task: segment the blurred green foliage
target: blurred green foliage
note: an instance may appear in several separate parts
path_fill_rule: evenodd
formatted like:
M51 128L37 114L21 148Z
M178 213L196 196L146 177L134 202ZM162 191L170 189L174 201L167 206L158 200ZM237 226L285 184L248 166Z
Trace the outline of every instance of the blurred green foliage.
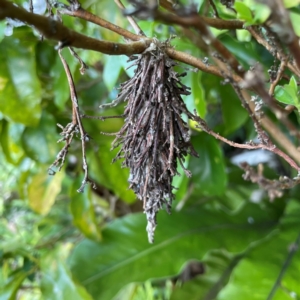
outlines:
M25 26L14 28L13 36L4 36L5 22L0 22L0 29L0 282L0 300L20 299L24 300L47 299L79 300L84 299L118 300L163 299L266 299L287 261L299 233L300 223L300 203L297 188L286 192L283 197L270 203L265 193L257 199L258 186L242 180L242 171L230 162L230 157L235 154L234 150L223 146L212 137L196 130L192 130L192 141L200 158L187 158L186 165L194 173L192 177L179 176L174 179L176 198L171 217L162 210L159 214L155 242L152 246L148 243L145 230L146 222L141 206L128 186L128 169L121 169L121 162L111 163L118 150L110 151L113 136L101 135L100 132L116 133L122 125L122 119L108 119L104 121L84 119L85 128L92 139L88 145L87 156L91 177L97 183L97 191L88 186L83 194L76 193L83 178L79 137L73 141L65 167L53 177L47 175L47 169L63 145L55 142L60 138L58 124L67 125L72 115L67 80L53 43L40 40L38 34ZM185 99L189 110L196 109L218 133L235 140L246 140L254 138L255 134L249 118L231 87L212 75L199 72L190 72L183 82L191 87L192 94ZM98 105L112 101L117 94L116 88L132 74L132 69L125 70L127 57L115 57L78 50L79 56L90 66L84 75L80 75L78 62L64 48L63 53L74 76L82 113L89 115L117 115L122 113L122 106L102 112ZM248 68L258 60L268 69L273 62L272 55L242 32L223 30L218 37L230 51L234 53L244 67ZM300 254L298 250L287 267L273 299L300 299ZM253 1L235 1L236 14L216 1L220 15L228 19L239 17L250 25L263 22L270 12L263 6ZM177 37L171 43L177 48L204 59L204 55L175 27L162 25L155 22L141 21L141 27L147 34L163 40L176 32ZM113 1L97 1L83 1L83 7L124 28L130 28ZM64 16L64 24L87 35L112 41L124 41L119 36L95 25ZM289 84L280 84L275 91L275 97L281 102L299 107L296 80L292 77ZM300 2L287 0L285 5L292 9L292 19L295 29L299 34L299 22L295 21L300 11L296 6ZM183 279L182 275L189 271L192 263L203 266L202 270ZM204 9L203 1L195 1L200 11ZM275 177L278 172L266 167L267 172ZM280 161L283 170L286 165Z

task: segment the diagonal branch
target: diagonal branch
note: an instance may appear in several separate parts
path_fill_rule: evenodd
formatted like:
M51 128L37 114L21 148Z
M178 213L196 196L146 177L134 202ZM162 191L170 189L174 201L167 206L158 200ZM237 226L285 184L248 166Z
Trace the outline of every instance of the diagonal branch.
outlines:
M270 143L266 144L260 143L256 143L250 142L246 144L242 144L234 142L229 140L217 133L216 133L208 127L205 121L198 116L195 116L195 121L199 124L198 128L202 129L205 132L211 135L217 139L231 146L238 148L246 149L250 150L259 149L264 149L274 153L283 158L291 167L295 169L299 172L300 168L294 160L285 153L276 147L274 144Z
M219 29L243 29L244 23L243 21L237 20L226 20L215 18L211 18L203 16L201 17L208 26ZM173 11L174 12L175 10L172 4L167 0L161 0L159 1L161 6L169 11Z
M238 61L228 49L217 39L213 35L205 22L204 18L195 13L191 13L186 16L181 16L170 13L161 12L157 10L153 12L154 19L159 21L165 24L175 24L179 25L183 27L192 27L196 29L200 33L207 44L212 46L227 62L234 71L240 76L244 76L245 72L242 67Z
M151 42L151 39L146 39L132 33L132 38L137 41L125 44L108 42L88 37L69 29L59 22L49 18L29 12L22 8L16 6L5 0L0 0L0 19L9 18L16 19L33 26L47 38L61 42L61 47L66 46L90 50L112 55L129 55L141 53L148 48ZM181 62L188 64L208 73L221 77L223 77L222 73L216 66L209 66L197 58L184 52L178 51L172 48L168 48L167 52L170 57ZM125 30L122 32L117 29L119 34L129 38L128 33L130 34L130 32ZM118 27L108 22L107 28L111 30L111 26ZM97 22L100 22L98 17ZM242 80L237 78L238 81Z
M129 16L128 15L127 19L135 31L139 36L146 36L145 34L134 19L133 17ZM115 2L121 10L125 9L125 7L121 1L122 0L115 0Z
M59 22L54 20L37 14L31 13L20 7L18 7L11 3L5 0L0 0L0 20L7 18L15 19L34 26L44 36L49 39L60 41L61 47L68 46L101 52L106 54L115 55L119 55L123 54L130 55L143 52L149 45L150 41L145 39L135 42L124 44L109 42L88 37L75 31L69 29Z
M248 26L247 29L256 40L257 42L263 46L274 56L280 61L287 58L288 57L283 57L284 53L278 52L268 41L262 37L259 31L256 27L252 26ZM299 76L300 76L300 73L294 63L288 61L287 64L287 66L291 71Z
M116 33L128 39L133 41L137 41L141 40L142 37L127 30L118 26L91 13L87 11L81 7L80 7L75 10L76 9L69 9L65 8L62 10L60 10L61 13L67 15L74 17L77 17L82 19L100 26Z
M299 234L296 240L293 244L292 247L290 247L288 255L280 272L274 285L271 290L269 296L268 294L267 300L272 300L275 295L276 292L278 287L279 287L284 276L286 272L292 261L294 255L298 249L300 245L300 234Z
M268 5L272 12L272 13L268 21L270 29L277 35L282 43L287 45L289 49L295 60L295 64L300 72L300 51L299 38L296 34L292 25L289 14L284 5L283 0L268 0L263 2Z

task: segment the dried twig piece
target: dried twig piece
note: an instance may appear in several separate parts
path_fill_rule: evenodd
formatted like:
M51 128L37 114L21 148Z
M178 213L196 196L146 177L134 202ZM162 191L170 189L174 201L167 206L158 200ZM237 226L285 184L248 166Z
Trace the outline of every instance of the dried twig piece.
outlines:
M76 123L71 122L64 127L62 125L58 124L56 125L62 129L62 132L59 134L63 137L57 142L60 142L65 141L65 145L57 155L56 159L55 160L50 166L48 169L48 174L51 175L55 175L56 173L57 172L53 169L56 168L60 171L64 164L66 157L68 153L68 150L70 146L74 136L74 134L79 133L79 129Z
M286 189L290 189L299 184L300 183L300 179L299 175L296 177L292 179L285 176L279 178L279 180L271 180L266 178L262 175L262 171L256 171L246 163L241 163L241 167L245 172L243 176L244 179L252 182L257 184L268 193L269 198L272 202L275 198L280 198L283 194L283 190Z
M85 131L81 120L82 116L80 113L79 108L76 91L73 79L68 65L61 53L62 49L59 49L58 52L67 76L68 81L70 90L70 94L72 102L72 122L68 124L65 128L61 125L57 125L63 129L62 134L63 138L59 140L59 142L65 140L66 144L57 156L57 157L53 164L49 167L48 171L50 175L56 174L52 167L59 167L59 171L62 167L68 152L68 148L69 148L74 136L74 133L79 133L81 141L82 157L84 174L84 178L80 187L77 191L79 192L83 192L84 188L87 183L91 183L94 188L95 184L89 179L88 174L88 166L86 156L86 144L90 139L89 135Z

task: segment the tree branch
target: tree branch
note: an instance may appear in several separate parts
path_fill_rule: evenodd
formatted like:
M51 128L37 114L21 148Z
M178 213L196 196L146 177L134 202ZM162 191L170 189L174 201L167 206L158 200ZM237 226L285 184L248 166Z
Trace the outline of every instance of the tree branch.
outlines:
M269 117L265 116L263 116L260 120L261 124L270 135L277 144L278 145L283 149L295 160L299 163L300 163L300 153L294 145L288 138L274 123ZM251 100L251 98L248 92L244 90L242 91L241 91L244 97L248 103L252 111L256 110L255 109L254 104Z
M202 17L195 13L191 13L186 16L181 16L170 13L166 13L159 11L155 11L153 14L154 19L159 21L165 24L175 24L179 25L183 27L192 27L196 29L200 33L207 44L212 46L222 57L239 76L244 76L245 72L242 67L238 61L226 47L217 39L213 35L207 26L206 22L204 17Z
M274 56L279 60L281 61L287 57L282 57L283 54L282 53L277 51L279 49L276 49L269 44L260 34L256 27L252 26L247 27L247 29L256 40L257 42L263 46ZM293 63L289 62L287 62L287 66L292 72L298 76L300 76L300 72L299 71Z
M0 0L0 21L6 17L19 20L25 23L32 25L47 38L61 42L61 47L66 46L70 46L83 49L92 50L112 55L122 55L120 54L130 55L143 52L150 44L150 40L145 39L135 42L124 44L109 42L88 37L69 29L59 22L54 20L37 14L31 13L20 7L15 6L14 4L4 0Z
M257 149L264 149L274 153L281 157L293 168L299 172L300 168L295 161L286 154L279 149L273 144L269 143L267 144L250 142L246 144L242 144L231 141L220 135L209 128L204 120L197 116L196 118L195 116L195 121L197 121L199 125L199 128L211 135L217 139L231 146L238 148L246 149L250 150Z
M127 38L132 38L136 41L134 42L126 44L115 43L94 39L81 34L69 29L62 24L52 19L29 12L22 8L18 7L11 3L5 0L0 0L0 20L6 18L6 17L19 20L33 26L47 38L61 42L63 46L67 46L100 52L112 55L129 55L141 53L148 48L152 40L144 38L141 41L141 37L125 30L123 31L117 26L93 15L89 13L85 15L84 11L77 10L80 16L88 18L93 22L101 26L106 24L108 29L117 32ZM204 64L201 60L186 53L178 51L172 48L168 48L166 51L171 58L195 67L205 72L221 77L224 77L217 67ZM236 80L241 82L241 79L237 75Z
M268 21L270 29L277 35L282 43L287 45L289 49L295 60L296 65L300 72L300 50L299 39L295 32L291 22L290 17L288 12L285 8L282 0L268 0L263 2L270 7L272 13Z
M204 17L206 16L201 16L201 17L206 24L211 27L219 29L243 29L244 24L245 23L239 20L226 20L214 18ZM170 11L174 12L175 10L171 3L166 0L160 0L160 4L161 6L169 11Z
M116 33L128 39L133 41L137 41L141 40L142 37L118 26L91 13L87 11L81 7L80 7L76 10L72 9L68 9L66 8L60 11L63 14L75 17L77 17L100 26Z
M134 19L133 17L129 16L128 15L127 19L133 28L137 35L138 34L140 36L146 36L145 34ZM122 0L115 0L115 2L121 10L125 9L125 7L121 1Z

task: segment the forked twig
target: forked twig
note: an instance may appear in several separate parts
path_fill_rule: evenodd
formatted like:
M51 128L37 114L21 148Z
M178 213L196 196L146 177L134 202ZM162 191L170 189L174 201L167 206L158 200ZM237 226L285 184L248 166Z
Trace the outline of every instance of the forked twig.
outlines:
M83 192L84 188L87 183L90 183L94 186L93 182L89 179L88 174L88 166L86 156L86 144L90 139L89 135L86 132L82 124L81 117L79 110L79 106L75 87L72 75L69 67L61 52L63 50L59 48L58 52L64 68L68 81L70 90L70 94L72 102L72 123L76 126L78 127L79 134L80 134L82 154L82 158L84 173L84 178L80 187L77 191L79 192Z
M134 19L133 17L129 16L127 16L127 19L133 28L136 33L137 34L141 36L146 36L142 29L140 27ZM125 7L122 2L121 0L114 0L115 2L121 10L125 9Z
M72 55L72 56L76 58L80 64L80 72L82 76L88 68L88 67L85 63L80 57L77 53L72 47L68 47L69 50Z
M268 179L263 176L263 165L258 165L258 169L257 171L252 167L244 162L239 165L245 172L242 177L246 180L250 181L259 185L259 187L266 191L271 202L276 198L280 198L283 194L283 190L292 188L300 183L300 178L298 172L298 176L292 179L285 176L281 176L278 180L274 180Z
M286 66L287 66L288 60L287 58L286 58L282 60L280 64L279 68L277 72L277 75L274 81L272 82L271 83L269 90L269 95L272 96L273 96L274 91L276 86L280 80L282 76Z
M285 153L279 149L268 139L267 141L260 143L255 143L251 141L250 142L246 144L242 144L231 141L210 129L207 124L203 119L198 116L195 116L194 120L198 123L198 128L203 130L205 132L213 136L217 139L229 145L237 148L241 148L250 150L257 149L264 149L274 153L281 157L293 168L299 172L300 168L296 162L289 156Z

